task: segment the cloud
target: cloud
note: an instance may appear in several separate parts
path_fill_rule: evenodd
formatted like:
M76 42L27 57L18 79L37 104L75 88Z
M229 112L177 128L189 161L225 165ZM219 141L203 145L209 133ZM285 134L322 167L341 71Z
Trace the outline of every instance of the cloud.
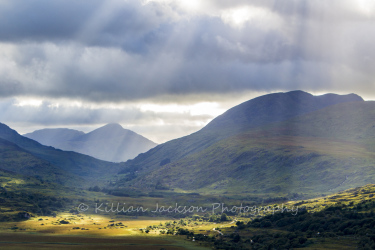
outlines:
M200 103L193 105L177 105L134 103L118 104L108 103L102 104L77 102L73 102L69 100L49 101L36 99L24 98L11 98L0 101L1 122L7 124L21 133L31 132L34 130L45 127L51 127L88 128L92 130L108 123L119 123L128 128L144 135L158 142L162 142L197 131L211 120L217 115L224 111L214 103Z
M54 42L59 43L67 41L73 41L92 46L115 46L123 47L128 50L141 50L139 46L143 46L165 19L162 14L158 14L157 8L142 8L140 1L128 1L110 0L106 1L96 0L83 0L79 1L69 0L32 0L28 1L16 0L8 1L6 0L1 2L0 15L0 41L16 43L39 42Z
M374 85L372 64L374 65L375 52L372 48L375 41L375 36L372 31L375 19L374 4L369 0L353 1L346 0L320 1L303 1L299 0L283 1L267 0L241 1L191 1L173 0L143 1L55 0L5 1L0 2L0 92L2 97L27 96L42 98L63 98L91 102L112 102L133 101L171 96L192 95L203 97L212 94L236 93L244 91L271 91L300 89L312 91L342 91L364 93Z

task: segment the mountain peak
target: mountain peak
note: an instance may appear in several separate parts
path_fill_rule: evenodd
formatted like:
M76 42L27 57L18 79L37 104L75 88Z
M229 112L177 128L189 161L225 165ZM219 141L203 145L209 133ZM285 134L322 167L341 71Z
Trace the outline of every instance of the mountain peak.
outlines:
M128 129L124 129L120 124L116 123L111 123L107 124L94 130L91 132L90 133L94 132L95 131L106 131L110 132L110 131L114 132L112 131L121 132L125 131Z
M87 137L87 135L90 136L100 134L101 136L104 134L102 133L110 135L121 134L131 130L124 129L120 124L116 123L110 123L106 125L105 125L94 130L86 134Z
M254 98L230 109L210 122L203 130L227 129L225 130L236 128L240 130L247 129L263 125L268 123L277 122L288 119L295 116L310 112L329 106L341 103L347 102L364 101L361 97L355 94L344 95L332 94L327 94L319 96L315 96L309 93L299 90L294 91L275 93L265 95Z
M116 123L110 123L104 126L102 127L111 128L123 128L120 124Z

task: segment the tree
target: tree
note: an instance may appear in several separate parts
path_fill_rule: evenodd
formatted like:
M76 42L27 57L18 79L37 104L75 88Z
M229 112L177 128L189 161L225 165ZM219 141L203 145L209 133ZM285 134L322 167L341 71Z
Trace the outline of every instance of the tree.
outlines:
M229 220L228 216L224 213L222 213L220 220L220 221L224 222L222 221L228 221Z

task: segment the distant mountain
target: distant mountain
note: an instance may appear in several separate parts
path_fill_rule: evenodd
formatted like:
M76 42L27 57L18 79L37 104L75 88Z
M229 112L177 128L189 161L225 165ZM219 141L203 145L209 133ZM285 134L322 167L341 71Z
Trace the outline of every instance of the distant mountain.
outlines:
M84 132L76 130L64 128L57 128L55 129L45 129L37 130L31 133L25 134L23 136L39 142L40 143L47 146L52 146L56 148L63 149L64 142L68 141L83 135L85 134Z
M24 136L37 141L45 145L50 146L64 150L73 151L91 156L103 160L114 162L119 162L134 158L139 154L143 153L156 146L157 144L134 132L123 128L118 124L108 124L91 132L86 134L79 131L68 129L46 129L34 131L33 133L25 134Z
M20 135L14 130L8 127L7 125L0 123L0 138L12 143L7 146L9 146L29 154L43 161L44 163L47 162L63 171L61 174L66 173L70 174L65 176L73 175L85 181L83 182L75 182L74 186L87 185L100 182L104 183L107 179L106 178L111 175L118 172L122 165L96 159L92 157L78 153L64 151L47 146L45 146L31 139ZM38 164L41 165L33 170L48 173L44 168L45 164ZM14 157L14 161L19 161L21 158ZM6 146L6 141L2 143Z
M138 180L143 180L143 176L152 176L153 171L161 169L162 166L174 166L174 164L185 159L193 155L200 155L200 162L209 163L205 160L212 159L207 154L210 147L213 147L222 141L245 132L255 130L274 123L279 122L327 107L336 104L354 102L364 102L362 98L355 94L345 95L328 94L320 96L314 96L308 93L301 91L293 91L286 93L278 93L262 96L251 100L232 108L212 121L205 127L196 133L164 143L133 159L126 162L125 167L120 173L124 175L123 180L118 182L119 186L130 184ZM197 164L204 170L207 165L201 165L197 163L185 166L184 171L189 171ZM229 151L220 152L222 157L237 153ZM146 186L155 186L153 181L139 182ZM199 178L205 178L209 182L210 176L200 174ZM224 147L231 145L236 145L236 141L232 141ZM217 175L216 171L211 171L211 175ZM220 164L218 158L212 161Z

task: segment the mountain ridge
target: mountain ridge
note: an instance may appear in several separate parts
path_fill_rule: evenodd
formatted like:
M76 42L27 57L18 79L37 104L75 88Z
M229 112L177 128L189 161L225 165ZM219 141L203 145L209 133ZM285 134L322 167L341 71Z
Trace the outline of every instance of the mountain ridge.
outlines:
M211 121L208 125L203 128L204 130L217 129L217 127L224 127L236 126L246 124L252 127L260 126L266 123L270 123L285 120L297 115L314 111L329 106L345 102L360 102L364 101L363 98L355 94L339 95L330 93L317 96L313 96L312 94L299 90L282 93L274 93L258 97L242 103L228 110ZM272 113L263 112L264 107ZM252 106L256 108L249 109L249 106ZM255 117L257 119L250 120ZM248 130L249 126L246 127Z
M308 93L301 91L293 91L285 93L274 93L258 97L238 105L230 109L223 114L214 119L202 129L190 135L176 139L170 141L159 145L145 153L141 154L135 158L126 162L125 167L121 172L131 172L138 171L138 175L152 171L160 167L163 162L174 162L182 159L192 154L200 152L208 148L214 144L224 139L245 131L298 116L302 114L311 112L337 103L352 102L361 102L365 101L359 96L354 94L345 95L329 94L321 96L314 96ZM296 100L303 100L304 106L296 106ZM283 112L289 108L289 112Z
M35 131L30 133L24 134L22 135L24 136L36 141L37 141L42 144L47 146L51 146L56 145L56 140L69 140L84 134L84 132L72 129L64 128L46 128L44 129L37 130ZM59 148L57 145L55 148Z
M120 187L128 185L145 188L150 190L177 189L189 192L224 194L231 195L259 193L284 196L288 194L301 192L316 195L334 192L375 182L375 102L351 102L336 104L277 123L255 129L222 140L199 152L162 166L145 174L140 174L130 182L117 183Z

